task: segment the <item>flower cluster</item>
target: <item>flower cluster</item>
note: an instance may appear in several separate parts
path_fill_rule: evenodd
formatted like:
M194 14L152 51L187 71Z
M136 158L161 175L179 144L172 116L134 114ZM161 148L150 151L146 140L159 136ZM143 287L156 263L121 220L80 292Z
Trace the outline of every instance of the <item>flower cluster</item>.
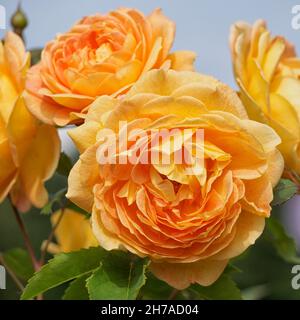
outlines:
M8 33L0 51L0 202L9 194L14 205L24 212L32 206L43 207L49 198L43 183L54 174L59 159L60 141L55 126L77 125L68 131L81 156L69 173L67 198L91 215L90 221L80 214L65 208L61 219L59 212L52 216L52 224L60 223L55 230L58 244L48 243L48 252L66 252L98 245L109 251L117 249L128 251L140 257L149 257L151 273L178 289L183 289L196 282L207 287L218 279L230 259L243 253L263 232L266 218L270 216L274 189L285 168L300 174L300 62L292 45L282 37L272 37L263 21L258 21L252 26L240 21L231 28L230 41L234 74L240 90L237 94L233 89L212 77L195 72L193 65L196 55L191 51L171 51L175 35L175 24L156 9L148 16L134 9L122 8L103 15L98 14L82 18L66 33L60 34L43 49L40 62L30 68L30 58L20 38L13 33Z

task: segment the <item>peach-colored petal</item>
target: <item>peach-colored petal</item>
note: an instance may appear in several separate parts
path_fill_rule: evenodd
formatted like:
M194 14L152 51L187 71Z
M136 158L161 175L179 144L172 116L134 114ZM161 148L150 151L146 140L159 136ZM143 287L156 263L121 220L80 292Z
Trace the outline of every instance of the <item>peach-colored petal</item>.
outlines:
M0 114L5 122L6 123L7 123L11 113L18 98L18 91L15 85L11 79L10 76L5 73L0 72L0 80L1 84L0 89L0 102L1 106L0 110Z
M88 105L94 101L95 100L91 97L81 95L71 94L70 93L66 94L53 94L46 89L42 89L38 92L41 94L52 99L57 103L73 110L82 110L82 108Z
M92 146L85 151L81 156L79 160L75 165L70 173L68 180L68 192L66 196L80 207L88 212L92 212L93 200L93 189L94 185L97 180L97 173L98 165L96 161L96 146ZM85 190L84 194L82 194L82 190Z
M51 178L57 166L60 154L60 141L56 129L47 125L39 125L35 136L25 157L22 162L22 166L20 169L20 174L19 179L25 194L32 204L39 208L46 204L48 200L48 193L43 184L50 178Z
M228 260L219 261L215 260L210 260L202 260L192 263L183 263L179 264L162 262L152 262L150 266L150 270L154 273L155 276L162 280L166 282L173 287L179 290L182 290L188 287L190 284L197 283L203 286L208 286L217 280L224 270L228 262Z
M272 184L273 188L276 186L280 179L281 178L284 167L284 159L282 155L279 151L280 150L275 149L274 151L269 154L268 161L269 164L268 169L268 175Z
M263 147L265 152L268 153L272 151L281 143L281 139L280 138L272 128L264 124L259 123L251 120L244 120L243 124L247 131L249 131L260 143Z
M60 210L51 215L51 222L54 227L60 219L58 226L55 230L55 236L59 246L59 251L64 252L69 252L78 250L84 248L88 248L93 246L97 246L97 241L93 235L92 230L89 219L88 219L82 214L70 209L65 209L62 218L60 217L62 212Z
M171 60L171 69L179 71L194 71L194 62L196 58L196 53L192 51L174 51L176 52L170 54L167 58Z
M167 73L163 70L157 71L153 70L144 75L136 85L128 92L127 97L131 97L141 93L146 94L153 93L164 96L171 95L175 97L186 96L192 96L203 102L208 107L215 110L217 109L231 112L243 118L247 118L247 115L243 106L234 91L227 86L214 79L211 77L192 72L175 72L170 69Z
M9 141L7 135L7 131L5 127L4 121L0 115L0 202L2 202L9 192L16 180L18 172L16 164L11 153Z
M225 259L230 259L239 255L246 250L249 246L254 244L257 239L262 233L265 225L265 218L248 212L244 211L240 216L237 223L236 227L237 231L234 239L229 246L215 256L214 258L221 261Z
M70 136L78 149L81 153L89 147L93 145L96 141L97 132L103 127L103 123L106 115L110 112L117 106L118 102L112 98L107 96L103 96L95 100L89 107L88 113L84 124L73 129L68 131L69 136Z
M48 101L42 99L29 93L30 92L24 91L23 95L27 107L34 116L42 121L47 124L52 125L56 125L63 126L69 123L70 116L68 111L60 108L56 105Z
M150 23L152 27L154 39L155 38L161 37L163 39L162 46L162 51L158 60L157 63L158 66L165 60L169 51L172 46L174 40L175 34L175 23L170 20L164 16L161 10L162 9L156 9L150 14L149 19Z
M107 250L124 249L124 248L121 241L108 231L103 225L99 212L96 207L93 209L92 218L92 225L94 234L98 241L101 246Z
M264 62L263 67L264 74L267 80L270 81L276 71L276 69L281 58L285 50L285 43L284 39L278 37L274 39L264 58Z
M12 32L7 32L5 39L5 44L4 48L5 56L9 66L10 71L19 90L21 90L24 88L25 74L29 66L30 62L30 57L29 53L26 53L25 48L23 42L19 36Z
M243 208L249 212L266 217L270 217L271 207L270 203L273 199L273 192L272 188L273 188L272 184L268 176L268 172L261 177L252 181L244 181L245 187L245 195L243 203Z
M30 114L25 105L22 96L17 101L12 112L8 121L7 128L8 133L12 150L12 154L15 158L15 162L19 165L21 164L36 134L37 126L37 120Z
M147 60L144 67L143 72L144 73L148 71L153 68L157 61L161 50L162 50L162 38L160 37L158 37L153 45L153 47Z

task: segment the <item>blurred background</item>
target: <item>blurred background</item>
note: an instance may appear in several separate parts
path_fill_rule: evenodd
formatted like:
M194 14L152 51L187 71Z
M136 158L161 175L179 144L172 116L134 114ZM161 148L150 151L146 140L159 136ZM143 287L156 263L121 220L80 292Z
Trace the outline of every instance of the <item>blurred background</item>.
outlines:
M177 26L177 33L173 49L183 49L196 51L198 55L196 67L199 72L209 74L236 88L232 74L230 54L228 46L228 35L231 24L239 20L244 20L251 23L260 18L266 20L272 33L282 35L293 42L300 53L300 30L294 30L291 25L293 6L297 5L297 1L289 0L253 0L249 1L233 0L222 1L210 0L122 0L22 0L21 4L29 23L24 33L27 49L41 48L58 33L66 31L79 19L83 16L100 12L104 13L119 7L135 7L148 15L155 7L161 7L165 15L175 21ZM234 263L242 270L235 275L239 287L244 288L245 297L250 298L267 299L271 298L288 299L300 299L300 290L293 290L290 285L291 277L291 265L284 262L277 256L263 236L256 245ZM4 203L0 208L0 252L15 247L22 247L23 244L8 204ZM300 197L296 196L289 204L275 210L273 214L278 215L284 223L289 234L293 235L299 249L300 245ZM50 229L49 217L40 215L37 210L33 210L24 217L37 251ZM0 0L0 4L6 9L6 30L0 28L0 38L3 38L6 31L11 28L10 20L20 1L16 0ZM18 297L18 292L13 283L9 281L7 290L0 290L0 299L14 299ZM58 190L67 183L62 177L56 176L47 184L51 192ZM64 129L60 133L63 139L63 149L72 157L73 149L72 143L67 136ZM57 293L50 293L50 297L56 298Z

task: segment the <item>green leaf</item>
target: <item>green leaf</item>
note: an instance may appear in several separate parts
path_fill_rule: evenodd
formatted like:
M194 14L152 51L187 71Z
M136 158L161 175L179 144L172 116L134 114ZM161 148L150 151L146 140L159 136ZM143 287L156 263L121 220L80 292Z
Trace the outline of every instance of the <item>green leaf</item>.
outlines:
M48 203L42 208L41 213L41 214L46 215L48 215L57 210L65 206L67 200L65 196L66 192L67 192L67 188L64 188L60 190L53 195Z
M155 277L153 274L149 273L147 276L147 281L141 292L142 299L147 300L164 300L168 299L174 289L165 282Z
M174 288L169 285L165 282L157 278L151 273L147 273L147 279L146 283L141 290L140 297L141 295L141 299L146 300L165 300L169 299L172 295L174 291ZM175 299L185 300L186 298L183 291L178 291L174 297L172 298Z
M236 284L227 273L223 273L217 281L211 285L207 287L202 286L195 284L189 287L188 290L195 294L198 299L213 300L240 300L242 299L240 291Z
M108 253L99 247L92 247L94 248L84 249L74 252L58 254L37 272L29 281L21 297L22 300L30 299L50 289L58 286L64 283L89 273L99 267L99 264Z
M274 189L274 198L271 204L273 206L280 205L282 204L291 198L296 194L298 189L297 185L292 182L291 180L285 179L280 179L279 183L277 185Z
M132 259L132 256L127 253L115 251L117 252L112 252L101 262L100 266L87 281L87 286L89 294L91 300L105 300L109 299L116 300L131 300L136 299L140 290L146 281L146 269L149 263L147 259L140 259L138 258Z
M72 161L69 156L62 152L60 156L59 165L58 163L57 172L61 175L68 177L69 173L73 166Z
M72 281L69 286L66 290L63 297L63 300L89 300L89 297L88 292L86 286L86 281L90 275L91 274L86 274Z
M265 221L267 221L266 228L266 238L272 243L276 250L279 256L284 260L289 263L300 263L300 257L298 257L295 243L293 239L288 235L286 233L282 224L274 217L271 217Z
M31 260L28 254L24 249L20 248L14 248L3 253L2 257L5 263L8 267L8 268L12 270L16 276L23 280L27 281L33 275L34 271Z

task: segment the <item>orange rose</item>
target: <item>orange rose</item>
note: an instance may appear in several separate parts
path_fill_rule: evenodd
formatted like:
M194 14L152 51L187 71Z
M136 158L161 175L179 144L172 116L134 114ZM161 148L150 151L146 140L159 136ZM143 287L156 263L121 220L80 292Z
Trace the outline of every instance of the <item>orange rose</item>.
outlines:
M36 120L26 108L24 101L21 95L24 88L24 79L30 63L30 55L26 53L23 42L16 34L9 32L6 36L4 45L0 41L0 158L0 201L1 203L10 192L12 200L20 211L27 211L32 203L35 207L42 207L48 201L48 193L44 186L44 182L52 176L56 168L59 159L60 151L60 141L56 129L51 126L43 124Z
M77 117L83 117L89 106L98 96L107 95L118 95L126 92L131 85L137 81L140 76L150 69L160 68L182 70L192 70L195 53L187 51L180 51L169 54L173 43L175 32L175 24L163 15L159 9L155 10L147 17L137 10L131 9L120 9L111 12L106 15L95 15L86 17L79 21L69 32L59 35L55 40L48 43L43 51L41 62L32 68L28 74L26 87L27 91L25 96L28 107L35 116L45 123L63 126L71 122L80 122Z
M249 120L242 104L233 90L211 77L191 72L153 70L144 75L128 92L125 99L121 100L110 97L99 97L91 107L84 124L69 133L82 154L70 173L68 197L78 205L92 213L92 222L94 233L101 246L108 250L117 249L126 249L142 257L147 256L151 259L151 269L154 274L176 288L182 289L194 282L204 285L210 285L219 277L230 259L240 254L260 236L264 228L265 218L270 215L273 193L272 189L280 178L283 168L282 156L275 147L281 142L275 131L266 125ZM160 156L170 155L169 162L121 162L135 154L142 160L154 152L159 152ZM156 135L162 129L177 129L169 149L164 139L152 144ZM114 161L103 164L100 156L109 153L113 135L121 145L107 158ZM196 161L189 163L176 161L175 155L184 153ZM185 129L189 129L191 150L185 148ZM200 144L195 139L199 128L204 134L204 140ZM203 153L202 159L196 155L199 148ZM124 140L124 129L128 129L127 140ZM126 125L119 128L120 121L127 121Z

